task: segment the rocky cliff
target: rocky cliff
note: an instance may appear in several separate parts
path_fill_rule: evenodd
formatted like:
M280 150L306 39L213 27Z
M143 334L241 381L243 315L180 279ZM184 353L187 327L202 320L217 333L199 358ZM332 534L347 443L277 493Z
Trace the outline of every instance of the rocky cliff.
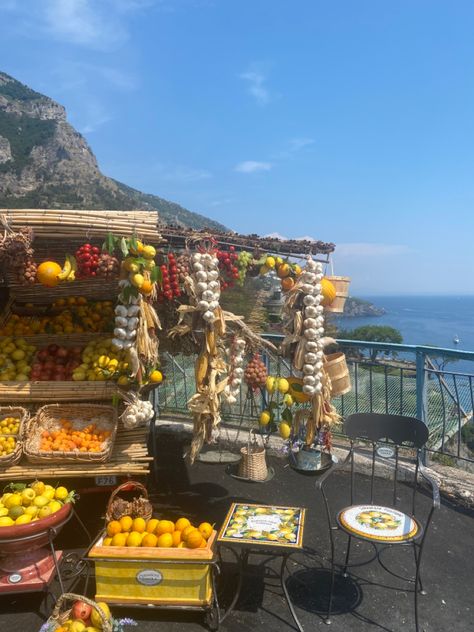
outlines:
M0 71L0 207L21 208L61 208L126 210L140 208L157 209L165 222L182 224L196 228L206 227L220 229L224 228L221 224L154 195L143 193L105 176L101 173L94 154L84 138L67 121L65 108L48 97L38 93Z
M378 316L385 315L386 309L377 307L368 301L353 297L348 297L344 307L344 317Z

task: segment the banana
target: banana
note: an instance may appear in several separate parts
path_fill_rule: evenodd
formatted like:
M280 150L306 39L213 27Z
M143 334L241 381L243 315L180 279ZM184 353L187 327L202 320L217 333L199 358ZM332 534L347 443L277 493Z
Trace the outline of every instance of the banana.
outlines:
M71 282L75 280L75 274L77 270L77 262L75 257L70 255L66 255L67 260L70 265L70 271L66 278L66 282Z
M67 254L61 273L58 274L58 280L63 281L67 279L71 272L72 268L71 262L68 255Z

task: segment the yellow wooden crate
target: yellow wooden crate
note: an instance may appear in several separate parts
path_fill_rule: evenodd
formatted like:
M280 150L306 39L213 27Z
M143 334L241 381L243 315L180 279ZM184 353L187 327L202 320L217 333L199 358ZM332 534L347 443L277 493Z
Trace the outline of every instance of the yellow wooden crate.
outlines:
M133 547L103 547L101 537L89 552L89 557L95 562L96 590L96 600L114 603L173 605L208 606L212 600L211 561L213 557L213 545L216 535L215 530L204 549ZM180 562L173 565L173 559ZM184 560L190 560L189 565Z

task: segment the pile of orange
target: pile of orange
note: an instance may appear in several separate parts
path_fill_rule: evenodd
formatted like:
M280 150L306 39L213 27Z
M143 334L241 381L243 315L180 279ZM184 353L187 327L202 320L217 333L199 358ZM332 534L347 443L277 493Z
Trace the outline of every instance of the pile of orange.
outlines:
M101 430L93 422L81 430L75 429L72 422L64 419L60 421L60 429L51 431L45 430L41 433L40 447L40 451L89 452L87 453L100 452L104 449L104 443L112 432Z
M112 325L114 316L114 306L112 301L102 301L90 302L84 297L70 297L57 299L52 306L56 313L52 315L36 316L12 314L7 322L0 330L0 335L5 336L15 334L16 336L33 335L45 333L58 334L66 334L109 331Z
M180 518L175 522L153 518L146 520L140 517L134 519L129 516L124 516L118 520L114 520L108 523L106 529L106 535L103 541L103 546L149 547L172 548L206 548L208 540L213 532L213 526L207 522L203 522L197 527L193 526L187 518Z

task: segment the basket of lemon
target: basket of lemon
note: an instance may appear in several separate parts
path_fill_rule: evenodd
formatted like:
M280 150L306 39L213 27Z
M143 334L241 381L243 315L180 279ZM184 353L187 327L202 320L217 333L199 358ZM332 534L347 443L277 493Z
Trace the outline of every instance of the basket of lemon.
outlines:
M90 630L101 632L112 632L124 628L114 626L110 611L106 603L102 602L98 603L87 597L71 593L64 593L58 599L51 615L46 622L41 628L40 632L66 632Z
M0 406L0 467L7 467L15 464L20 460L22 453L22 439L25 425L29 417L28 411L22 407L8 407Z

